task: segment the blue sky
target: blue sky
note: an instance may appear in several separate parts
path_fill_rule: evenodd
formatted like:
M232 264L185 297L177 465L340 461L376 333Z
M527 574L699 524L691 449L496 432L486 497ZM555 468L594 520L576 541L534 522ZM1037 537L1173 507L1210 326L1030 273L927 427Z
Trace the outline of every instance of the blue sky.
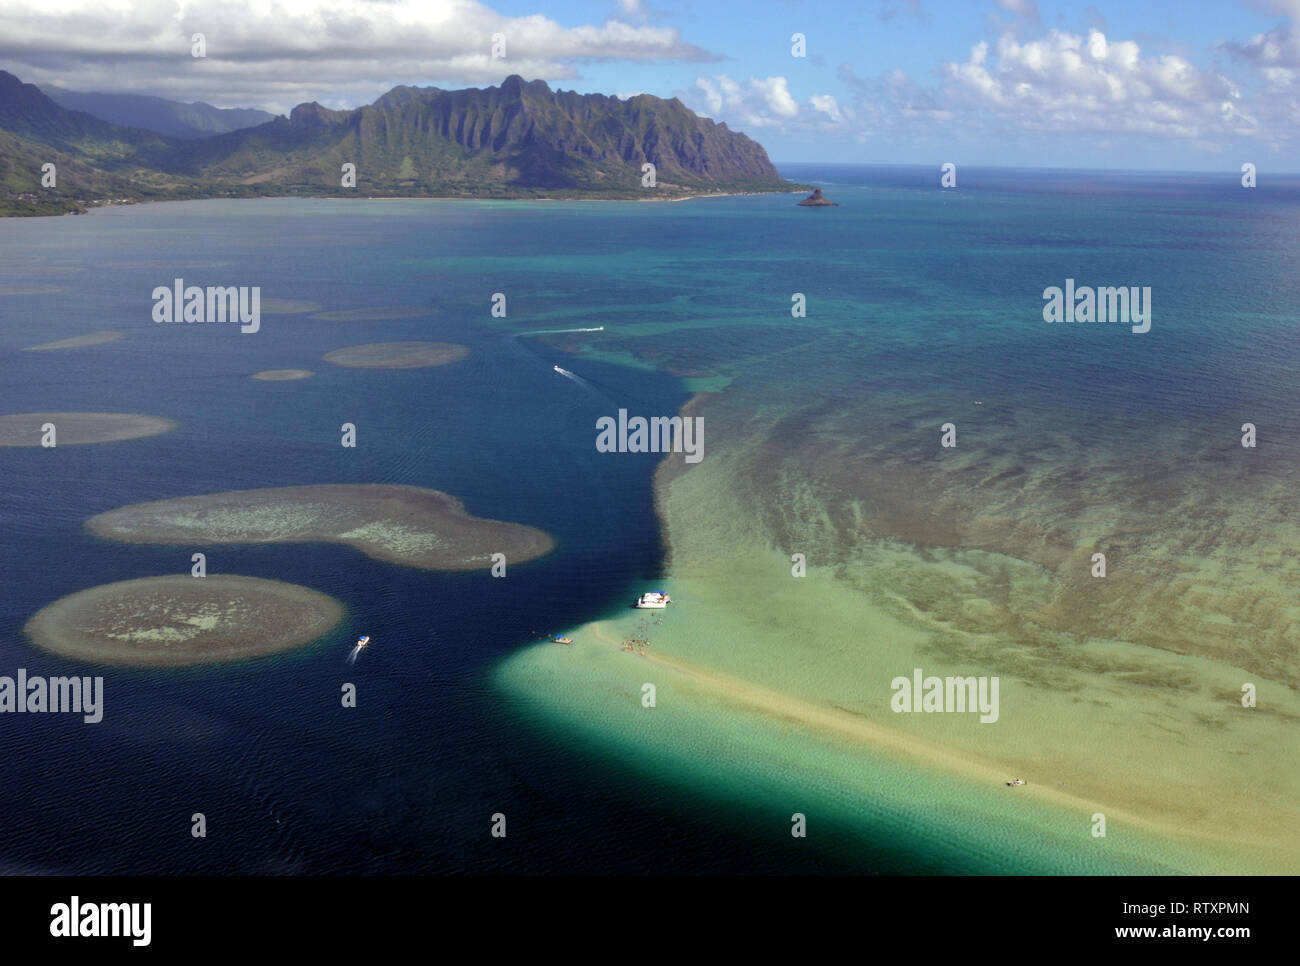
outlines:
M282 112L307 99L342 108L368 103L393 85L487 86L515 72L567 89L623 95L644 92L682 99L689 107L755 137L775 160L933 164L945 159L967 164L1221 170L1252 161L1264 170L1300 171L1300 29L1300 0L1169 0L1065 2L1054 0L858 0L854 2L619 0L277 0L183 0L155 7L123 0L6 0L0 7L0 63L24 79L82 90L130 91L231 106L256 106ZM198 30L207 38L207 58L190 58L189 38ZM497 32L506 37L507 57L490 57L490 37ZM806 58L791 56L793 33L806 35Z

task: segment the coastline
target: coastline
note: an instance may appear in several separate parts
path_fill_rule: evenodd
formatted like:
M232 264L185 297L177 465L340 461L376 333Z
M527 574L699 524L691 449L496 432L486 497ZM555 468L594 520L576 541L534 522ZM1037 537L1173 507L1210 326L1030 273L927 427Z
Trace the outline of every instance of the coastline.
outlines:
M803 194L806 189L800 188L793 190L718 192L694 193L669 197L569 197L565 196L519 197L508 196L476 197L461 195L372 196L308 195L293 194L279 195L253 195L242 197L217 196L99 200L88 202L73 210L62 210L0 213L0 219L47 217L89 214L99 210L132 206L205 201L252 201L296 199L310 201L454 201L481 202L579 202L670 203L710 198L743 197L784 194L789 195Z

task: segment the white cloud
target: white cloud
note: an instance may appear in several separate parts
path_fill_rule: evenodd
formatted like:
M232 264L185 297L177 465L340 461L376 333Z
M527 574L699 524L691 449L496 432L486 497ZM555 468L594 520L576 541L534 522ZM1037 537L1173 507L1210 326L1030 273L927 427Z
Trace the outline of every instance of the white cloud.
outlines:
M1291 87L1300 73L1300 35L1295 26L1300 19L1300 0L1279 0L1273 5L1289 18L1285 22L1265 32L1256 34L1247 42L1227 42L1220 45L1237 61L1257 69L1272 89L1279 90Z
M816 110L826 114L831 121L838 123L843 119L841 111L835 98L831 95L812 95L809 100L812 107Z
M799 130L841 124L845 116L832 95L812 95L806 105L801 105L789 91L787 79L781 76L761 78L752 76L742 83L726 75L700 76L696 80L694 88L677 94L693 110L741 130L777 127L783 130Z
M1017 16L1038 17L1038 10L1035 0L996 0L996 5L1002 9Z
M1010 33L1003 33L992 52L983 43L972 46L966 62L944 62L940 99L956 110L1022 129L1069 132L1098 131L1156 134L1189 138L1250 134L1257 126L1235 84L1217 71L1203 70L1173 53L1143 57L1137 42L1111 41L1095 28L1087 36L1058 30L1022 43Z
M365 103L397 83L496 83L509 73L554 80L575 77L580 63L596 61L715 60L720 58L682 40L676 28L610 20L598 25L564 26L540 14L511 18L473 0L242 0L3 0L0 4L0 61L24 80L86 90L132 91L231 104L287 108L331 90L337 105ZM190 57L191 34L204 33L208 55L201 59ZM505 34L507 59L491 58L492 34ZM621 4L628 16L644 14L644 6L635 0Z

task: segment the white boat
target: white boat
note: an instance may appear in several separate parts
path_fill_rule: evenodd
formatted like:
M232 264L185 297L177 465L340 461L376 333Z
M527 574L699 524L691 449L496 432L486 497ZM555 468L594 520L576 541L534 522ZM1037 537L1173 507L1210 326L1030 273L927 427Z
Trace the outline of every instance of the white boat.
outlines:
M566 371L557 365L553 365L553 370L558 373L564 375Z
M367 635L363 636L357 641L355 646L359 648L363 648L368 645L370 641L370 637Z
M636 602L635 607L639 609L664 609L672 600L670 596L660 591L654 591L642 595Z

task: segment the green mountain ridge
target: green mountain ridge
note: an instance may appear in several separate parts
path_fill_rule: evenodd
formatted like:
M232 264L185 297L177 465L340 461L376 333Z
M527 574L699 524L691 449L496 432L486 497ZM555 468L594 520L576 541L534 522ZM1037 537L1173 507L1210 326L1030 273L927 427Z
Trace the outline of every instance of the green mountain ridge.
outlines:
M527 82L513 74L498 87L449 91L436 88L396 87L367 107L335 111L314 103L300 104L285 118L198 139L181 139L138 128L124 127L63 107L36 88L0 70L0 131L10 135L0 140L0 184L24 197L2 199L0 213L51 213L101 202L105 191L126 200L295 195L354 197L599 198L654 199L713 193L795 191L800 187L781 178L760 144L694 113L678 100L643 94L629 99L553 90L542 80ZM40 164L63 152L58 189L40 189ZM356 188L341 187L343 165L355 164ZM643 164L655 165L656 187L642 187Z
M40 88L42 92L66 109L86 113L113 124L152 131L170 137L192 139L258 125L272 120L276 115L265 111L247 108L218 108L202 102L184 103L153 96L130 94L112 94L72 91L53 86Z

